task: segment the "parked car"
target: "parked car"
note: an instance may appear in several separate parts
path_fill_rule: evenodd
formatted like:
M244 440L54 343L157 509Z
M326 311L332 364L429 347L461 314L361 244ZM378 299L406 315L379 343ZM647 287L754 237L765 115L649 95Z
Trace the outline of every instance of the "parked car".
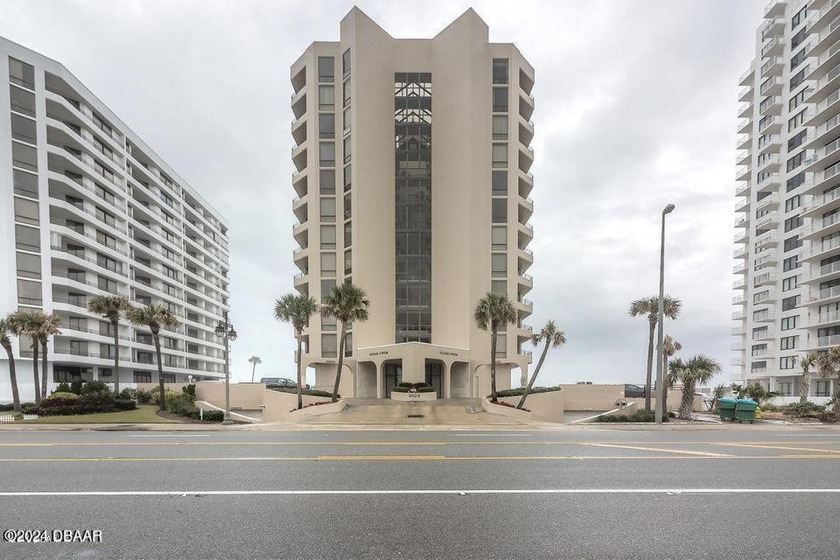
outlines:
M296 388L298 384L293 380L287 378L273 377L264 377L260 379L260 383L262 383L269 387L275 387ZM303 384L303 388L308 389L311 387L307 384Z
M625 398L645 398L645 388L646 387L632 384L625 384L624 394Z

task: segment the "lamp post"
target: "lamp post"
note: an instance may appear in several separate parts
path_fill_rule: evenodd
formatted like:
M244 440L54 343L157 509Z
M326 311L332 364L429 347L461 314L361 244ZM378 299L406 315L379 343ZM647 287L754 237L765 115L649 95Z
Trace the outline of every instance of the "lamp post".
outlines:
M663 347L664 293L664 268L665 246L665 216L676 208L673 204L669 204L662 210L661 227L660 270L659 294L658 301L657 334L658 334L657 357L656 395L655 418L655 423L661 425L663 421L663 396L664 392L663 365Z
M215 334L224 339L225 357L225 407L223 424L232 424L230 417L230 372L229 349L229 340L235 340L237 336L232 324L228 321L228 314L224 311L223 318L219 322L215 329Z

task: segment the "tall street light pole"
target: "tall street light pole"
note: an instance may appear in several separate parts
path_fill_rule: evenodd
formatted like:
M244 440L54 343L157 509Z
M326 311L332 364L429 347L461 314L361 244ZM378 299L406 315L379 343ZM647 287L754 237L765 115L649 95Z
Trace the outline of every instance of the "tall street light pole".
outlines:
M232 324L228 321L228 314L224 311L223 318L219 322L215 329L215 334L224 339L225 357L225 407L223 424L232 424L230 417L230 371L229 348L229 340L235 340L237 336Z
M665 389L663 375L663 354L664 332L663 328L664 312L664 269L665 247L665 216L675 209L674 204L669 204L662 210L661 227L660 270L657 329L658 333L657 358L656 394L655 417L655 423L661 425L663 421L663 397Z

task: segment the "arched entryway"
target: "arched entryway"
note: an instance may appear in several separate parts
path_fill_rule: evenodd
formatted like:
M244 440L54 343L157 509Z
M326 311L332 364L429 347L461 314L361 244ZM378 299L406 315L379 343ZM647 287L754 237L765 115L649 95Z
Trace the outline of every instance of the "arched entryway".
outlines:
M402 377L403 371L401 359L397 359L393 360L388 360L382 363L383 394L383 398L390 398L392 389L397 386L402 382Z

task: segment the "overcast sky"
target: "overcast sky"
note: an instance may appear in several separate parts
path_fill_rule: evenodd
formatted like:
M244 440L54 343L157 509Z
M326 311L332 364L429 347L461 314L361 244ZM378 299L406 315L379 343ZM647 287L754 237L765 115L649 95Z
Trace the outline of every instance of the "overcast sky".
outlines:
M537 330L551 318L567 333L568 345L549 354L539 384L578 382L644 382L648 323L627 314L630 301L658 292L659 211L669 202L677 206L668 220L666 291L683 300L683 312L666 330L684 345L683 356L705 353L720 361L729 379L731 353L735 162L738 80L754 56L755 33L767 0L651 1L433 1L411 2L359 1L357 5L394 37L431 38L471 5L489 25L491 42L515 42L535 68L535 187L533 291L534 313L529 322ZM239 335L232 349L234 379L250 380L250 355L263 358L257 374L294 377L292 331L272 319L273 299L292 290L292 212L289 66L312 41L338 41L340 20L354 5L347 1L3 0L0 35L61 62L230 221L232 318Z

